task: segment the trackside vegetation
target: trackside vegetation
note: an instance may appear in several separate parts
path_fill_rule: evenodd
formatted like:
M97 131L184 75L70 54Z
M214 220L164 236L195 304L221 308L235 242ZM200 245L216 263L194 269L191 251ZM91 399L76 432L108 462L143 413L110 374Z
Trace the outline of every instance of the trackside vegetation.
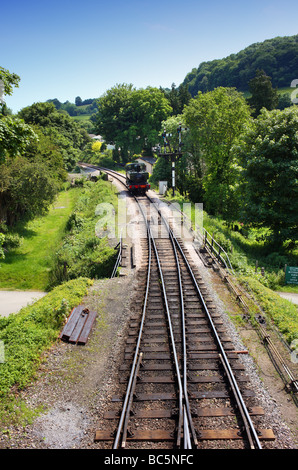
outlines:
M55 254L57 247L61 246L67 230L67 224L73 210L81 189L78 186L69 190L64 190L59 192L55 200L46 214L27 221L20 221L12 227L8 228L2 227L4 230L4 258L0 264L0 284L3 289L30 290L48 291L52 271L55 264Z
M60 248L56 252L54 258L54 265L51 275L51 286L56 285L62 282L82 276L93 278L109 277L111 275L115 261L116 253L115 248L109 242L106 220L112 210L114 218L117 216L117 195L113 186L108 182L100 179L96 183L83 179L77 181L81 188L74 208L67 221L65 236ZM98 226L102 226L102 230L99 237Z
M268 321L266 326L274 325L282 334L289 345L298 338L298 306L278 295L274 290L294 291L298 293L298 289L289 285L289 289L283 288L285 277L284 264L289 263L293 265L298 265L298 252L291 255L282 255L277 252L269 252L264 240L261 236L267 233L267 229L252 229L247 233L240 224L231 226L222 219L203 212L203 227L212 235L228 254L238 281L261 308ZM179 204L183 211L183 203L189 203L189 200L177 193L174 199L171 195L165 197L170 203ZM264 273L261 272L261 267L265 267ZM256 260L258 260L258 268L256 271Z
M281 298L278 294L262 284L259 280L250 276L240 276L239 280L249 293L252 294L266 315L266 318L270 320L268 323L269 328L271 323L275 325L277 329L281 332L290 346L293 341L298 339L298 307L294 304L285 299Z
M0 368L0 420L5 419L10 408L13 413L16 412L14 396L9 394L13 386L17 389L22 389L31 382L34 375L42 360L42 356L57 339L62 326L72 309L79 304L92 284L91 280L87 278L78 278L56 287L44 297L30 306L23 308L18 314L12 314L7 317L0 317L0 340L4 346L4 358Z
M84 128L74 121L65 110L57 110L52 103L37 103L22 110L14 117L2 102L0 108L0 278L1 288L49 291L45 297L15 314L0 318L0 350L1 354L0 373L0 419L2 423L7 418L16 419L28 416L26 406L17 398L18 391L30 384L45 352L55 343L61 329L72 309L81 302L95 278L110 276L116 254L113 246L114 240L109 244L104 218L106 214L97 207L107 203L113 214L117 213L117 196L110 183L100 178L96 181L88 181L78 175L71 182L67 180L68 173L77 171L76 163L84 158L84 153L93 155L98 145L93 150L91 139ZM0 79L4 84L6 94L11 94L14 86L18 86L19 77L0 67ZM96 232L98 225L103 229Z

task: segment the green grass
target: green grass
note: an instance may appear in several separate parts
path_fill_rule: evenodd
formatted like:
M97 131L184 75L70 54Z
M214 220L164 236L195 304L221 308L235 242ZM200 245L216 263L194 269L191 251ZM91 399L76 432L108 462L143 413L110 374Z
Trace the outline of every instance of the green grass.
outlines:
M92 115L86 114L81 114L83 115L71 116L71 118L77 121L85 121L90 120L90 116Z
M290 293L294 293L298 294L298 285L288 284L290 285L280 286L278 290L281 292Z
M116 190L109 182L99 179L96 183L87 181L84 184L68 223L68 232L64 239L60 249L57 252L55 268L53 270L51 280L51 285L56 285L64 281L76 278L80 276L92 278L97 278L110 277L114 266L117 253L114 248L116 244L118 199Z
M298 306L281 297L276 293L264 286L256 279L250 276L241 276L240 279L241 283L245 285L253 294L263 310L284 336L289 345L293 341L298 339Z
M32 290L43 291L47 290L49 279L49 274L53 266L53 255L57 250L61 244L65 233L66 224L73 209L80 190L78 187L73 189L59 193L57 199L46 215L35 219L26 223L20 223L14 228L14 232L18 233L23 239L21 246L6 253L5 259L0 261L0 288L8 290Z
M57 339L65 320L73 308L80 304L92 283L91 279L79 278L57 287L32 305L25 307L18 313L12 314L8 317L0 317L0 339L4 345L4 361L0 365L0 422L4 423L10 420L17 421L21 419L29 419L31 414L13 391L24 388L31 383L42 360L43 354Z
M290 253L281 253L273 252L265 244L261 237L266 234L266 228L260 229L249 229L237 224L237 230L232 229L226 222L218 217L212 217L204 211L203 224L204 227L227 252L237 277L254 295L258 303L290 344L294 339L298 339L298 306L281 297L275 291L280 291L294 293L298 293L298 286L290 285L284 286L285 277L284 272L285 263L289 266L298 266L298 249L294 250ZM172 203L177 202L181 205L188 200L178 194L173 199L170 194L166 199ZM265 267L265 276L261 275L261 267ZM255 273L256 261L258 261L258 269Z
M298 247L291 252L284 251L282 252L273 252L272 248L264 242L269 230L265 227L258 229L243 226L239 223L235 223L231 226L224 220L219 217L210 216L205 210L203 216L203 227L218 242L227 253L234 269L238 274L248 274L254 276L255 272L256 262L258 262L258 272L260 275L261 267L265 267L265 276L258 280L267 286L276 290L284 286L284 269L286 264L289 266L298 266ZM183 203L187 203L190 201L178 194L174 198L170 195L165 198L172 203L179 203L183 210ZM287 286L287 292L298 292L294 286ZM194 223L194 211L192 211L192 218Z

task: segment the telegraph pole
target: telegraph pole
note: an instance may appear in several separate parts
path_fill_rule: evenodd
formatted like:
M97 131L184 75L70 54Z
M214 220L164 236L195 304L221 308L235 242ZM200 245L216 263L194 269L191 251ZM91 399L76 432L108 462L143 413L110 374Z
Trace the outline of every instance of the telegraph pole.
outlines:
M175 196L176 177L175 173L176 173L175 165L176 167L176 158L177 160L182 157L182 147L181 136L182 128L181 123L180 123L177 129L178 137L178 149L172 150L171 147L169 138L172 137L172 134L167 134L165 128L162 135L164 142L164 152L159 154L159 156L160 156L168 158L171 162L172 176L172 188L173 196Z

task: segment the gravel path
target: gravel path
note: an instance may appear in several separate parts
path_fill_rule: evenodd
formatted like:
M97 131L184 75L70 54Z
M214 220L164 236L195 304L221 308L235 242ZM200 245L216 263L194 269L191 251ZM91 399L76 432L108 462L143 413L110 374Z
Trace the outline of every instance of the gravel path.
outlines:
M298 294L294 293L281 292L277 292L280 296L298 305Z

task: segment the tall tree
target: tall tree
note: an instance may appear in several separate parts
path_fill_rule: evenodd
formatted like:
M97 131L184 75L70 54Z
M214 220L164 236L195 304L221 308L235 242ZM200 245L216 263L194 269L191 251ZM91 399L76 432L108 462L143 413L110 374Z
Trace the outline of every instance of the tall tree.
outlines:
M0 221L12 225L22 217L30 218L45 212L54 198L59 188L58 180L63 181L66 175L63 166L60 149L53 145L49 138L45 138L38 127L34 128L23 120L21 116L6 116L0 111ZM13 85L17 86L19 78L16 74L12 74L0 67L0 76L4 85L5 93L11 94ZM46 106L40 119L47 121L49 110ZM54 105L48 105L53 107L56 112Z
M162 93L159 89L152 87L148 87L145 89L140 89L136 90L132 93L130 106L132 119L128 134L130 141L131 149L133 153L139 153L143 150L146 150L147 154L151 152L151 148L157 143L159 138L158 136L162 121L166 119L170 114L172 110Z
M268 241L273 244L276 249L280 249L284 242L288 241L290 246L294 245L298 238L298 109L295 105L282 111L278 110L269 111L264 108L254 122L254 126L246 135L239 152L244 170L243 175L243 190L244 214L246 221L256 227L268 227L271 231L268 237Z
M182 113L184 106L188 104L190 99L191 99L191 95L188 90L188 84L182 84L177 87L173 82L170 89L160 88L163 93L168 100L170 105L172 109L172 115L176 116Z
M242 95L234 89L220 87L206 93L199 92L196 98L192 99L185 108L183 114L185 123L190 130L191 137L198 150L198 154L204 159L204 165L203 186L205 193L204 199L207 209L210 213L223 215L227 220L234 216L237 207L236 194L238 171L237 159L233 149L245 127L250 122L250 110Z
M117 85L106 91L105 94L98 99L98 112L96 116L95 125L96 132L102 136L107 144L114 144L116 148L120 147L122 149L122 153L127 158L128 148L128 143L124 133L128 130L130 121L129 110L130 99L133 89L134 89L132 84L117 84Z
M252 95L248 100L249 103L252 109L252 114L256 117L260 112L262 108L267 108L265 109L271 110L275 109L278 105L279 99L277 89L273 89L270 77L262 70L257 70L256 75L253 79L249 81L249 89Z
M141 152L143 148L149 148L157 142L161 121L165 119L170 114L171 109L166 99L161 91L156 88L148 87L145 89L134 89L133 85L119 84L108 90L98 101L98 112L96 118L96 131L101 134L106 142L112 144L121 149L121 153L122 161L125 162L135 153Z
M86 131L65 112L60 112L55 108L54 104L49 102L43 103L38 102L21 110L18 115L21 118L28 124L33 125L37 125L42 130L43 134L50 137L53 143L59 147L64 159L66 169L70 171L75 167L76 162L80 160L80 155L86 144L91 140Z
M11 73L6 69L0 66L0 93L1 91L0 100L0 114L1 112L1 106L5 106L4 97L6 95L11 95L13 92L13 86L18 87L19 85L20 78L17 74L13 73Z

